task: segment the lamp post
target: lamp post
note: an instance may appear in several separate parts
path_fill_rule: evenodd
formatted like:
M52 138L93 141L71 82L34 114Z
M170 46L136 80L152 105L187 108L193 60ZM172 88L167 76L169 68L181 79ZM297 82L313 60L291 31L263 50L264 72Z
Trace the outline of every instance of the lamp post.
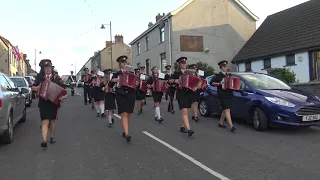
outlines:
M106 29L105 26L105 25L109 25L110 31L110 39L111 43L110 48L110 55L111 59L110 57L111 63L111 69L113 69L113 65L112 52L112 29L111 20L109 24L103 24L101 25L101 29Z
M34 59L35 71L36 71L37 64L36 55L37 57L37 52L40 54L42 54L42 52L37 50L36 48L35 50L35 61Z
M76 73L76 63L70 65L73 66L74 66L74 73Z

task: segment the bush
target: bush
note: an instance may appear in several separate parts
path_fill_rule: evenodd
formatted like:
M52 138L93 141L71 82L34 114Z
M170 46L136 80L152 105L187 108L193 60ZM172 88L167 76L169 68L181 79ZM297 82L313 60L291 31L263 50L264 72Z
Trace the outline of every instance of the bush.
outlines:
M272 68L267 71L268 73L268 75L272 76L285 82L289 84L291 83L295 83L296 81L296 74L294 72L287 68Z
M205 71L204 72L204 77L206 77L214 74L215 73L215 69L207 63L201 62L197 62L196 65L197 65L197 69ZM177 70L178 66L178 65L176 62L174 65L174 70Z

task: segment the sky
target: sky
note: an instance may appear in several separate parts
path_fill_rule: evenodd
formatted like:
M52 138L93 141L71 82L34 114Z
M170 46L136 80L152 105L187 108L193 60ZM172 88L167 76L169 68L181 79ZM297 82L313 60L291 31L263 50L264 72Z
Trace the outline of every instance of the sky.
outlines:
M36 56L37 67L40 60L46 58L51 59L56 68L60 74L70 74L70 70L78 71L96 51L103 49L105 45L105 41L110 40L109 35L109 24L106 29L100 29L101 24L108 24L111 20L113 36L121 33L124 37L124 42L128 44L136 37L146 30L149 22L155 22L155 16L159 13L167 13L176 9L188 0L0 0L0 22L0 35L6 37L14 46L18 45L20 51L27 55L27 59L30 59L33 69ZM308 0L239 0L246 6L256 15L260 18L257 24L257 28L260 26L267 16L307 1Z

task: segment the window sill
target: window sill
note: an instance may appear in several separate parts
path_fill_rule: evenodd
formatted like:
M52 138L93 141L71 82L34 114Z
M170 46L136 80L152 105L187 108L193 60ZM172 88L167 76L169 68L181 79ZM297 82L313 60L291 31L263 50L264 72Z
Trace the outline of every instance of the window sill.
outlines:
M284 66L282 67L284 67L297 66L297 64L288 64Z
M271 69L271 67L267 68L264 68L260 70L265 70L266 71Z
M245 72L254 72L251 70L245 70Z

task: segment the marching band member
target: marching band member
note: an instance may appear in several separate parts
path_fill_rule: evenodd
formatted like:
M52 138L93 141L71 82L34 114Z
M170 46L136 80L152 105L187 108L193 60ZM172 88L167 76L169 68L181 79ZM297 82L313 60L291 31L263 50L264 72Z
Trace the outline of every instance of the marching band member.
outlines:
M71 71L71 74L68 78L68 82L70 83L71 91L71 95L74 96L74 94L75 90L74 90L76 83L76 76L73 75L73 71Z
M170 84L172 85L169 85L168 91L167 91L166 96L166 100L167 100L169 96L168 112L174 113L175 112L174 109L173 103L175 91L176 91L176 86L175 84ZM165 80L169 80L172 76L171 71L171 67L172 67L171 65L167 65L166 67L165 65L166 72L167 72L165 76ZM171 83L167 83L169 84Z
M183 88L182 89L178 88L176 94L176 98L178 101L179 107L181 111L182 109L182 120L180 130L180 132L187 133L189 137L193 135L194 133L195 132L191 130L188 117L188 108L191 108L192 100L192 94L191 90L190 90ZM178 84L180 75L187 73L186 64L187 58L185 57L181 57L176 61L179 65L179 66L178 70L174 72L174 73L169 81L170 84Z
M105 112L105 103L104 105L105 91L104 89L105 85L103 80L104 74L104 73L100 71L98 71L96 75L96 77L92 82L93 86L92 91L93 89L93 97L95 102L95 106L97 114L97 117L105 117L104 110Z
M118 114L120 114L121 118L123 131L122 136L126 138L127 142L130 142L132 137L128 134L129 124L130 119L132 114L134 110L136 95L135 89L130 88L126 87L122 87L120 88L116 88L116 101L118 110ZM116 85L115 84L119 82L119 75L126 71L125 68L127 61L128 57L126 56L121 56L117 58L117 63L118 61L120 70L117 72L113 74L112 79L109 83L109 87L112 88Z
M83 74L81 80L84 84L83 89L84 100L84 104L87 105L87 102L89 98L89 103L91 103L90 94L90 88L89 83L90 85L91 74L90 76L88 68L84 68L83 71L85 72L84 76Z
M91 103L92 107L93 110L95 108L94 97L93 99L94 92L93 88L94 84L92 83L93 81L96 77L95 71L93 70L91 70L90 75L91 73L90 77L91 76L89 80L89 87L90 87L89 91L90 95L89 103Z
M111 128L114 123L114 119L112 118L113 116L113 112L116 108L115 97L115 93L113 92L113 88L109 88L108 84L109 84L111 77L110 78L112 69L107 69L103 71L105 74L104 79L105 91L107 91L105 94L105 111L107 111L109 123L108 126L109 127ZM108 91L109 89L111 91Z
M141 66L140 69L140 74L146 75L145 67L143 66ZM142 106L145 105L146 105L146 100L144 100L146 99L142 100L142 104L143 102ZM145 92L145 96L146 98L146 94Z
M197 89L194 93L193 91L192 106L191 104L192 112L193 115L192 118L195 122L197 122L201 119L198 118L198 104L200 100L200 94L202 90L201 89ZM195 75L199 77L198 73L196 72L197 68L197 65L196 64L192 64L188 66L188 68L195 71Z
M142 114L143 112L143 108L142 110L144 103L144 102L146 98L146 93L141 90L140 89L140 85L139 87L140 83L137 87L136 94L136 98L138 109L138 115ZM135 73L139 78L140 80L140 74L141 76L140 69L141 68L136 68L135 70L134 68Z
M48 127L50 124L50 143L52 144L56 142L56 140L54 136L55 128L55 121L57 118L57 113L60 106L60 105L61 104L57 105L50 101L41 97L39 97L39 101L38 105L40 113L40 116L42 124L42 140L41 147L46 148L47 146L47 141ZM61 86L61 88L65 86L61 83L61 79L53 73L51 60L47 59L45 59L40 61L39 65L41 68L40 72L37 75L34 85L31 90L38 91L41 89L41 83L45 80L47 79ZM63 91L59 100L63 100L67 98L67 91Z
M230 127L232 133L233 132L237 129L233 126L230 110L232 106L233 91L231 90L223 90L222 87L223 79L224 77L228 77L230 75L227 73L228 69L228 61L224 60L222 61L221 61L217 64L220 66L221 72L217 74L211 79L210 84L217 87L217 90L219 102L222 109L223 110L221 116L218 126L218 127L223 128L227 127L224 124L225 119L227 119L227 121Z
M161 116L160 109L160 104L163 96L163 92L158 92L152 91L152 94L155 105L155 120L160 122L158 123L160 123L164 120ZM154 81L160 80L159 79L159 70L157 66L155 66L151 69L152 71L152 77L149 78L146 83L147 83L148 88L153 88Z

